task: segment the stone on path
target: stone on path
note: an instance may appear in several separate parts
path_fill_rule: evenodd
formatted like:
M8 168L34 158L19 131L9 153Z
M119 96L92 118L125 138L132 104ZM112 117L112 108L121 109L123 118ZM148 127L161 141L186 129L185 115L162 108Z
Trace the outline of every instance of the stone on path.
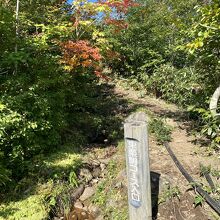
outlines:
M83 209L83 205L80 201L76 201L74 204L74 208L79 209Z
M95 190L93 187L89 187L85 188L85 189L83 193L80 198L80 199L82 202L86 200L92 196L93 194L94 196Z
M93 178L92 174L91 173L88 169L84 168L83 167L80 171L80 177L81 175L84 179L85 177L86 182L88 182L92 180Z
M88 208L89 212L91 212L95 218L96 220L97 218L101 213L100 209L96 206L94 204L90 204Z

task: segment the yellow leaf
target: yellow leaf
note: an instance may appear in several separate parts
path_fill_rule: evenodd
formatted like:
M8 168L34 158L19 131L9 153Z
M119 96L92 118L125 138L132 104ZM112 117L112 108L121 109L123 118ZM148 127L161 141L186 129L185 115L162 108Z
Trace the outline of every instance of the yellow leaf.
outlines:
M91 25L92 22L88 20L86 21L80 21L79 23L82 25L88 26Z
M5 107L5 105L1 103L0 104L0 110L3 110Z

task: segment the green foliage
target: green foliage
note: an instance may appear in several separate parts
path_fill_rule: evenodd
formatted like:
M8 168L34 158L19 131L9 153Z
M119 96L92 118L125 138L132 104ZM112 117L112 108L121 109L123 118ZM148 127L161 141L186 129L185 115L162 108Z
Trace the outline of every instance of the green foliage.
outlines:
M194 199L194 203L195 207L199 206L200 204L200 206L204 203L205 199L200 195L196 195Z
M189 106L188 111L189 111L191 115L196 115L198 120L197 121L197 127L199 127L201 131L207 138L211 140L211 147L215 150L219 151L220 147L220 128L219 123L220 125L220 119L217 117L213 117L210 111L205 109L206 108L198 108L195 106Z
M16 1L0 1L0 81L1 85L0 92L0 185L1 189L0 198L0 215L5 219L35 219L40 218L45 219L53 212L64 214L70 210L72 190L80 183L77 177L78 170L82 162L78 156L73 155L73 151L80 151L82 144L111 142L118 138L121 132L118 128L121 123L121 116L115 116L118 112L118 98L111 94L113 88L100 81L92 72L92 68L88 66L83 67L77 67L77 71L67 72L61 62L62 52L61 46L63 42L73 41L77 38L71 10L71 6L64 1L57 0L53 1L40 0L32 1L20 1L19 24L15 20ZM100 30L100 25L93 21L93 17L87 18L93 22L89 27L82 18L83 38L91 41L91 45L98 45L103 53L107 46L104 32ZM88 53L82 55L89 60ZM18 35L16 36L16 23L18 27ZM33 210L26 210L29 206ZM70 145L68 149L64 146Z
M1 27L1 41L1 45L4 45L0 58L0 68L3 71L0 79L1 85L1 93L0 100L1 104L0 113L0 149L3 153L3 160L6 167L13 170L12 173L13 178L21 178L26 171L26 164L34 155L45 152L52 149L61 143L61 131L66 125L64 110L65 104L64 97L65 92L61 90L68 78L61 75L60 69L58 65L58 51L53 49L48 51L49 46L55 45L49 37L45 35L44 24L40 27L36 24L37 20L29 17L28 5L32 3L28 1L20 3L19 24L19 39L15 39L15 21L14 16L15 2L8 2L0 5ZM52 20L45 20L47 23L47 29L51 26ZM18 52L14 52L15 48L15 40L18 47ZM43 44L34 44L35 38ZM32 27L36 27L34 32L29 31ZM36 13L42 13L42 11L36 10L32 10ZM16 75L12 75L15 71L15 64L17 68ZM50 15L55 14L50 11Z
M11 179L10 180L11 172L5 168L1 163L0 165L0 187L5 187L5 185L10 183Z
M220 41L220 29L219 25L220 19L220 4L218 0L214 0L207 4L200 6L196 7L197 12L197 16L195 17L194 22L192 27L188 33L190 40L186 46L187 51L191 54L191 59L193 59L197 70L202 75L203 79L208 95L212 94L214 90L218 87L220 79L220 73L219 75L220 65L220 57L218 52L220 48L219 49Z
M0 57L0 61L6 52L7 53L8 50L12 51L14 49L15 43L15 33L13 33L14 27L15 27L14 22L14 17L10 7L8 6L4 6L4 5L0 3L0 43L0 50L1 52ZM2 66L0 62L0 64L0 69Z
M0 2L0 47L2 53L0 55L0 81L1 85L0 92L0 150L2 162L1 168L2 184L6 187L13 186L13 182L18 181L28 174L34 172L30 168L30 163L40 155L47 155L63 147L63 145L70 142L78 148L85 142L102 142L106 139L111 142L116 139L119 133L116 128L120 122L119 118L115 117L116 112L112 110L116 104L110 95L107 94L105 85L101 84L96 76L91 74L91 68L79 68L78 72L67 73L64 69L61 63L61 59L62 53L60 47L61 42L74 38L73 29L69 14L70 6L63 2L57 1L26 1L20 2L19 25L19 37L15 40L15 26L14 11L16 6L14 1L8 1L3 4ZM73 185L77 184L74 178L74 174L67 173L64 175ZM61 174L59 169L56 173L49 175L50 178L59 179ZM15 42L18 47L18 52L15 52ZM9 179L12 179L12 183L8 185L7 184Z
M163 191L159 198L158 204L160 204L166 202L166 201L171 199L176 198L180 199L180 197L181 193L179 188L177 187L179 186L171 187L169 184L167 188L164 192Z
M220 170L214 169L212 169L211 172L212 176L213 176L219 179L220 177Z
M158 2L152 1L137 1L140 3L140 7L134 8L128 15L129 27L118 35L114 36L115 39L112 42L115 51L119 53L118 59L113 58L108 61L113 70L122 75L127 77L136 76L138 80L141 80L141 75L146 75L150 76L157 67L166 62L174 63L175 66L181 67L185 65L186 61L186 54L175 49L183 40L181 30L186 28L184 27L191 24L187 19L192 15L194 7L197 1L193 0L186 3L182 0L177 1L162 1Z
M193 54L195 53L200 55L199 59L204 62L205 65L209 63L210 66L217 65L219 60L219 56L217 52L217 51L219 47L219 35L220 29L219 25L220 19L220 5L219 1L215 0L214 0L209 4L207 4L202 6L198 6L196 7L199 19L200 20L196 20L190 33L192 38L192 42L191 42L186 46L189 48L189 52Z
M215 89L219 86L220 76L219 72L220 68L220 62L219 64L220 57L218 52L220 43L220 29L219 25L220 19L220 6L219 1L214 0L209 3L202 5L196 7L196 12L197 14L194 20L192 28L188 31L190 40L186 46L187 50L191 55L190 57L194 62L196 70L200 76L205 91L202 96L203 100L201 99L196 105L189 109L194 115L197 114L197 118L199 118L199 125L203 127L200 130L211 140L211 147L219 151L220 138L219 131L219 119L211 116L207 106L206 101L209 100Z
M163 144L164 142L168 142L171 141L171 132L172 130L170 126L166 125L164 121L161 119L157 118L153 118L152 120L151 118L149 125L149 129L150 133L154 134L158 143Z
M106 184L107 183L103 181L103 182L98 185L96 193L94 197L93 198L93 202L98 205L101 206L105 205L107 200L107 196L105 192L104 191Z
M184 0L163 0L158 2L152 1L143 1L139 0L140 5L129 12L127 18L129 24L128 28L117 35L114 35L114 40L111 41L115 52L113 58L106 61L111 68L119 75L125 78L129 78L129 86L136 88L140 88L139 83L142 83L141 88L151 92L157 97L161 97L169 101L184 107L193 105L195 109L203 109L208 112L208 101L215 90L219 86L220 76L219 59L220 31L219 26L220 20L220 6L218 0L203 2L195 0L187 1L187 5ZM212 140L212 144L217 150L219 143L219 121L211 117L206 119L205 114L194 111L195 120L202 121L199 125L201 130L208 138Z
M78 187L77 175L76 174L74 171L71 171L69 175L69 181L70 185L74 187L74 186L77 187Z
M199 102L199 99L201 99L203 94L203 89L199 74L196 72L194 68L187 67L178 69L173 66L168 64L164 64L154 70L152 76L148 78L146 82L147 86L156 96L160 96L165 99L171 102L184 106L190 104Z
M3 104L0 112L1 116L0 124L1 138L0 149L3 151L5 160L8 160L8 164L12 169L13 165L19 169L22 176L23 168L18 164L33 157L34 155L48 151L49 148L56 146L61 143L61 137L60 132L65 125L63 110L64 106L63 99L63 94L58 91L54 91L54 93L51 97L49 90L48 92L42 91L42 87L40 86L40 82L33 84L28 80L21 81L22 77L13 77L13 81L9 78L3 85L3 89L5 86L5 94L2 95L1 99ZM14 169L14 173L18 173L16 169ZM48 83L49 89L51 87Z
M77 152L77 148L71 145L72 146L64 146L58 151L51 154L43 155L43 154L35 156L27 166L27 174L20 180L15 183L13 182L9 182L14 187L11 187L9 192L5 195L6 198L1 202L0 209L0 219L38 219L37 217L36 217L39 211L39 218L46 218L51 209L58 212L65 210L67 212L71 205L71 191L76 187L69 184L70 182L79 181L73 173L77 174L82 162L81 155ZM31 207L33 210L27 210L27 207Z
M108 172L106 177L104 181L103 181L98 185L96 193L94 197L93 198L93 202L98 205L100 206L107 205L108 199L109 199L109 195L106 194L106 187L111 188L110 186L112 183L112 182L118 173L118 168L120 168L116 166L116 162L113 160L112 159L109 163L107 168ZM114 192L115 191L110 192L113 194Z
M218 201L219 199L220 194L218 181L217 181L219 178L219 170L214 169L210 166L212 165L206 166L205 166L202 164L200 164L200 176L205 176L206 179L206 183L200 183L200 187L213 198ZM199 198L196 197L194 204L197 205L202 205L202 202L205 202L203 201L199 201L203 199ZM210 180L208 180L207 177L210 178L212 179ZM211 180L213 183L213 185L211 184L210 183ZM207 175L209 176L206 176Z
M13 220L19 220L21 219L26 220L30 220L43 219L47 218L47 211L45 207L41 205L43 204L43 199L42 195L31 195L27 198L25 198L19 201L13 201L7 205L3 204L0 205L0 220L6 220L4 219Z

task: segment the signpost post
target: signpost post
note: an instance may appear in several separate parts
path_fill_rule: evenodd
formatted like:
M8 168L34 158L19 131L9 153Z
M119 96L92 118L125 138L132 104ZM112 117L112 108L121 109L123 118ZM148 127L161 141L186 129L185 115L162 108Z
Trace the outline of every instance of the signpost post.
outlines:
M146 114L142 112L138 112L133 114L126 119L124 126L125 147L126 153L127 179L128 177L128 191L129 213L129 220L152 220L151 195L150 175L149 160L149 154L147 122L147 118Z

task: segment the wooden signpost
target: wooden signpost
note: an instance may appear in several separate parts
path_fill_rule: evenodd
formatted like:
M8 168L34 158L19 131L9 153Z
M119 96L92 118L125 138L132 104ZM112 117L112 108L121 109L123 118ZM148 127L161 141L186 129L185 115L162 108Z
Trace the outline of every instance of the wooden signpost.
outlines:
M146 114L142 112L139 112L132 115L126 119L124 126L125 145L126 153L126 160L128 183L128 191L129 213L129 220L152 220L151 196L150 175L149 160L148 137L147 122L147 118Z

